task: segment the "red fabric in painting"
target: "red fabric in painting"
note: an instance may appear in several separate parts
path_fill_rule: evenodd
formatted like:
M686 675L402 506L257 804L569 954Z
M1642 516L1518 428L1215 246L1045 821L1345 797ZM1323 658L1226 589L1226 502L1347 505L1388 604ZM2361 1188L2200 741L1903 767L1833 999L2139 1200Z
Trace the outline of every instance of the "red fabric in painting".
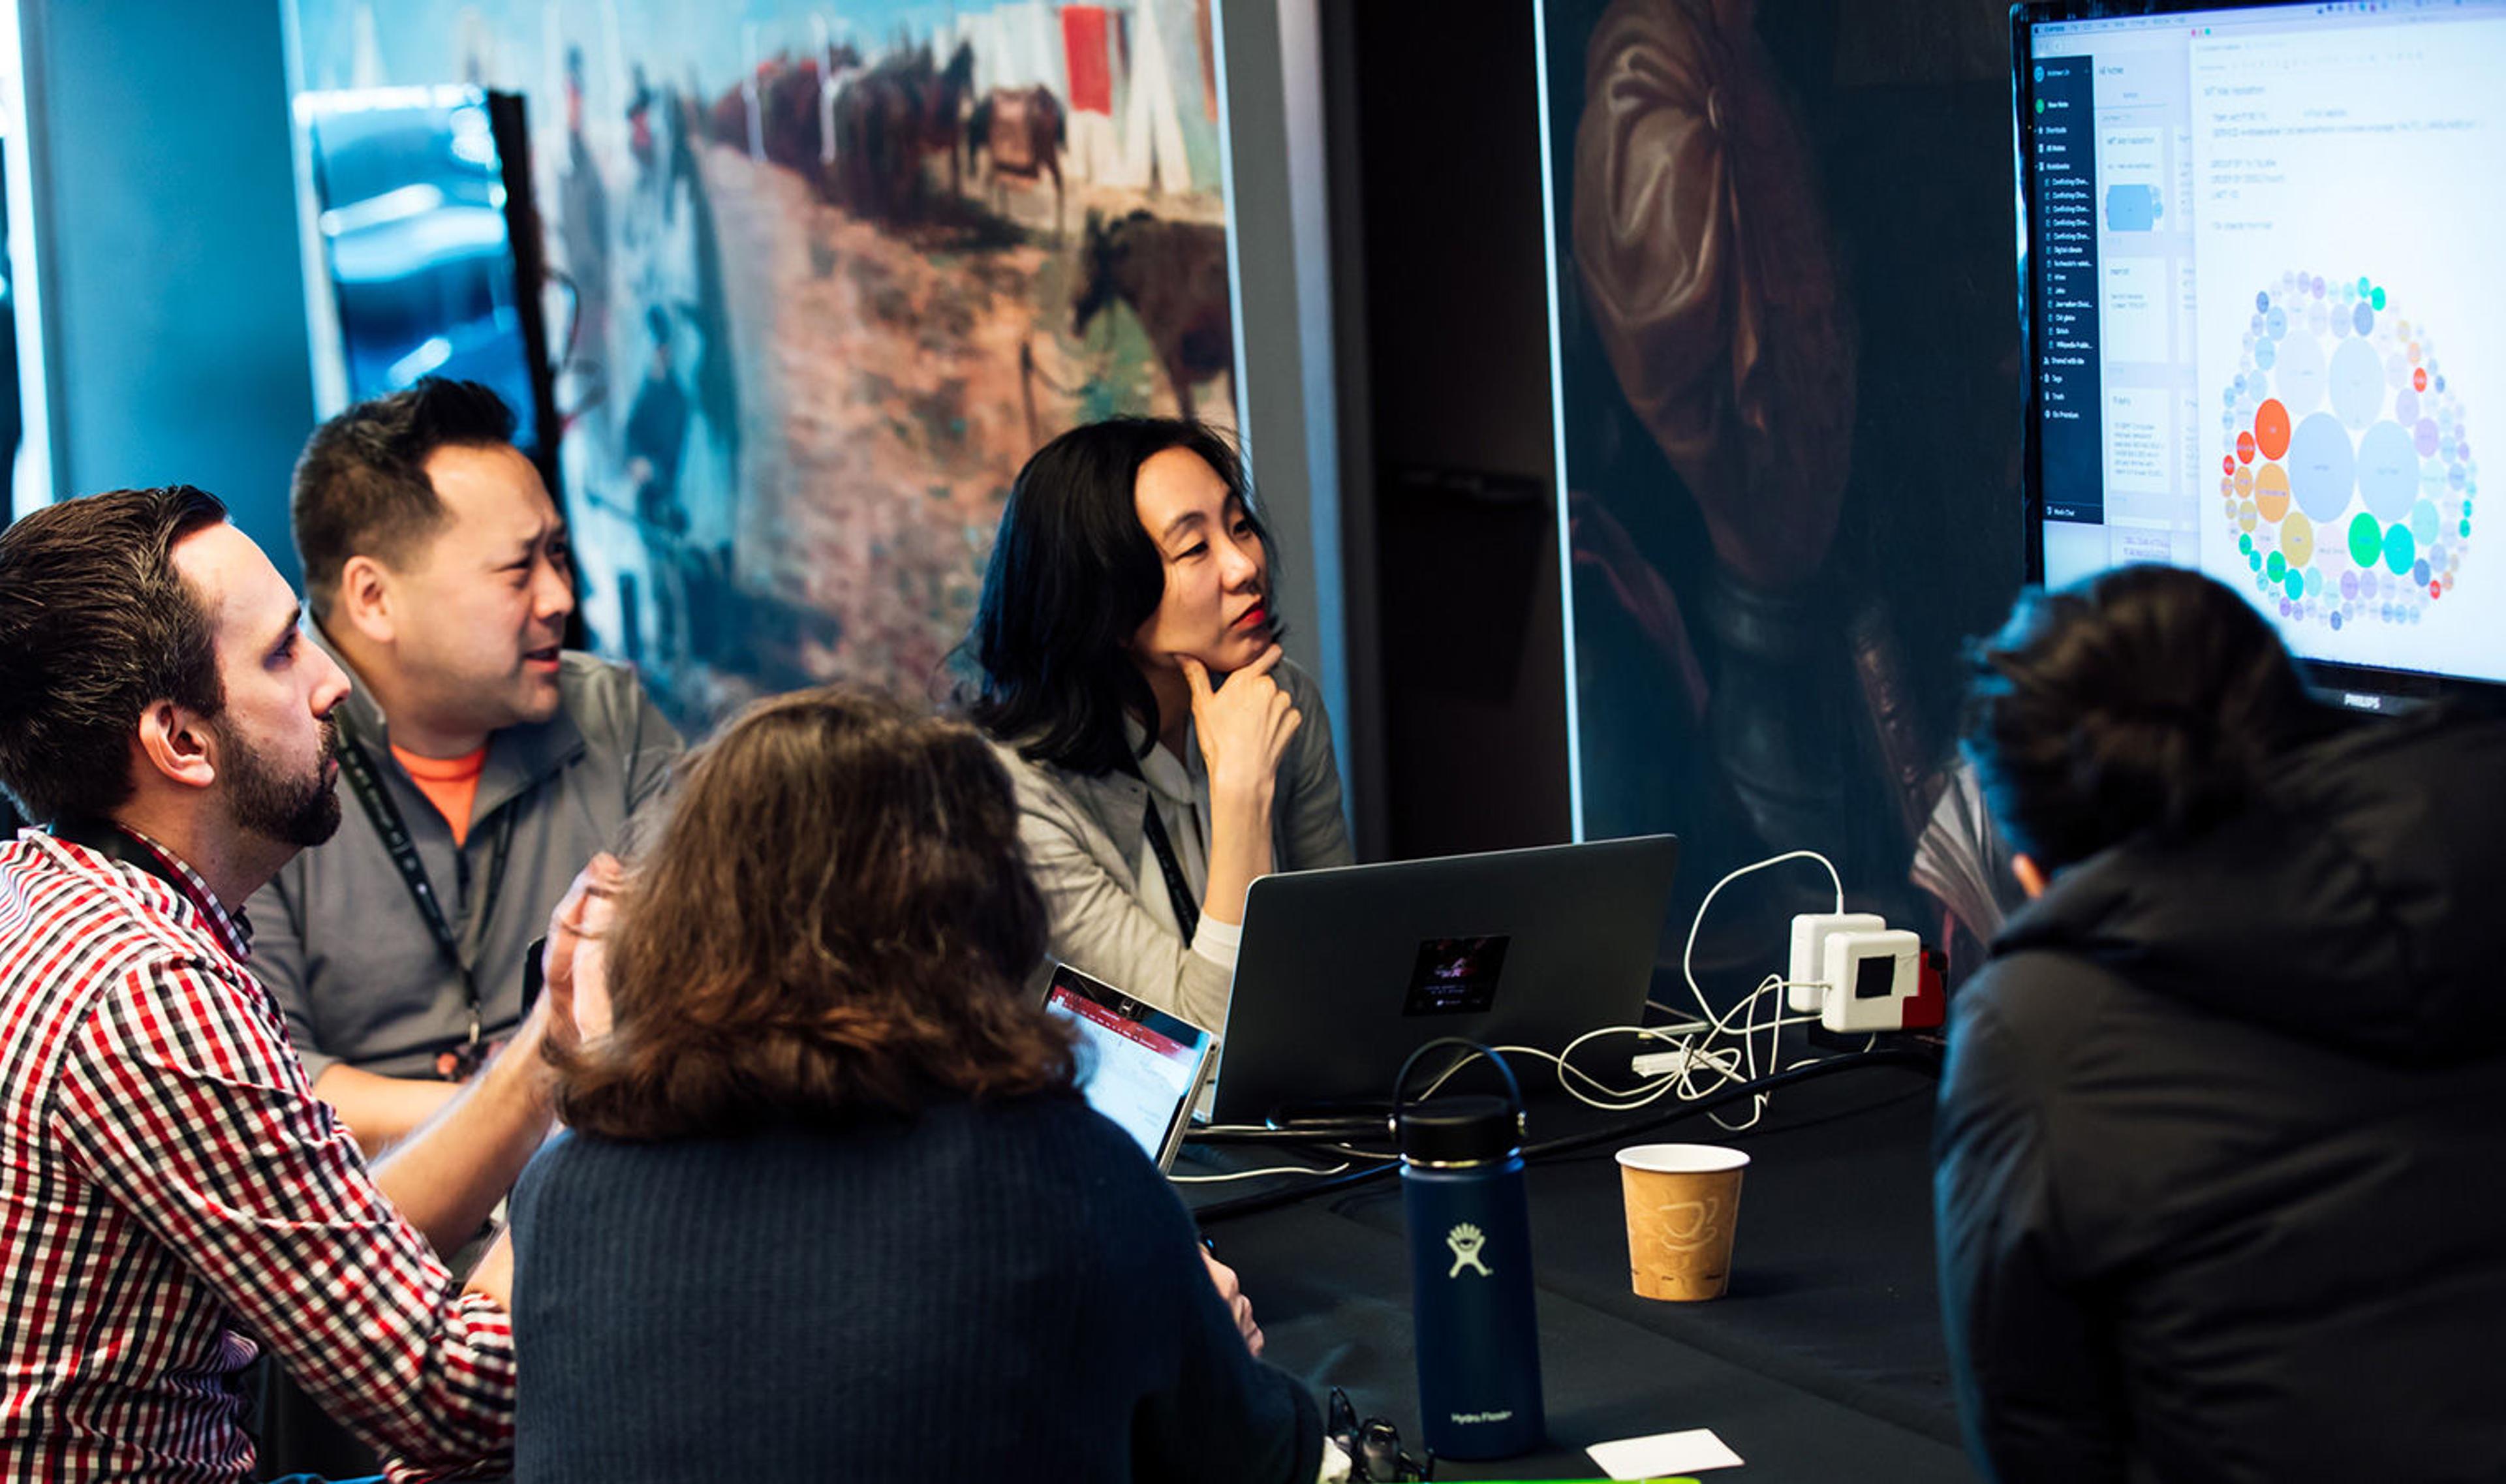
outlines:
M1106 10L1096 5L1073 5L1062 8L1061 18L1069 82L1069 100L1072 110L1111 116L1112 89L1108 61Z

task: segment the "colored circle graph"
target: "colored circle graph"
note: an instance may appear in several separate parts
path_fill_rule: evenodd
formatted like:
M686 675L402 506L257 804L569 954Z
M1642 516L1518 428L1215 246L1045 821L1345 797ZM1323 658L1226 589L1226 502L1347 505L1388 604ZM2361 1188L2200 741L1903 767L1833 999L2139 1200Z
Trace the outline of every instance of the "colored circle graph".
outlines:
M2416 625L2462 580L2477 520L2478 472L2464 406L2445 372L2438 338L2391 287L2367 276L2335 280L2293 271L2254 296L2237 373L2222 392L2221 511L2260 601L2284 620L2341 631L2357 625Z

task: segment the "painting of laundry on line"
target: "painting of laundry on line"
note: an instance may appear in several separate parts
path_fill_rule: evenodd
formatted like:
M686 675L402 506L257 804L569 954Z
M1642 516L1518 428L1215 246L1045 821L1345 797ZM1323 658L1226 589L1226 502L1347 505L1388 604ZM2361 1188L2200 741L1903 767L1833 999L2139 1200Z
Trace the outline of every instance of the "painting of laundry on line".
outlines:
M919 699L945 694L1007 489L1029 452L1067 427L1116 413L1188 414L1231 429L1237 423L1213 0L933 5L919 0L296 0L302 92L463 83L523 94L551 276L561 470L593 648L636 665L659 701L693 735L757 695L835 679Z

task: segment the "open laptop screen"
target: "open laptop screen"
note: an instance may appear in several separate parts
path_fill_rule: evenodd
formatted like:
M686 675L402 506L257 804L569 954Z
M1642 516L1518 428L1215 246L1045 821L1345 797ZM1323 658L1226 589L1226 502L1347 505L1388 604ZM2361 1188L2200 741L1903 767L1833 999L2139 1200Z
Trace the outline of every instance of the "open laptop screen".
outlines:
M1091 1106L1125 1129L1163 1169L1179 1143L1204 1068L1215 1042L1210 1032L1135 1000L1065 965L1057 965L1046 1001L1047 1009L1071 1021L1078 1029L1081 1088Z

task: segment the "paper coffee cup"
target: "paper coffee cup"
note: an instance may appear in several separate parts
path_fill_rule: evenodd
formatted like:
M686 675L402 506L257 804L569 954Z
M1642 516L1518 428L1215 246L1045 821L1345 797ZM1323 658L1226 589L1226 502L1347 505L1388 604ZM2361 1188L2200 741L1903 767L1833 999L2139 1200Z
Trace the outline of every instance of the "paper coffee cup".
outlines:
M1678 1301L1707 1300L1721 1296L1727 1290L1742 1175L1750 1156L1738 1150L1708 1145L1665 1143L1634 1146L1619 1151L1633 1292L1642 1297Z

